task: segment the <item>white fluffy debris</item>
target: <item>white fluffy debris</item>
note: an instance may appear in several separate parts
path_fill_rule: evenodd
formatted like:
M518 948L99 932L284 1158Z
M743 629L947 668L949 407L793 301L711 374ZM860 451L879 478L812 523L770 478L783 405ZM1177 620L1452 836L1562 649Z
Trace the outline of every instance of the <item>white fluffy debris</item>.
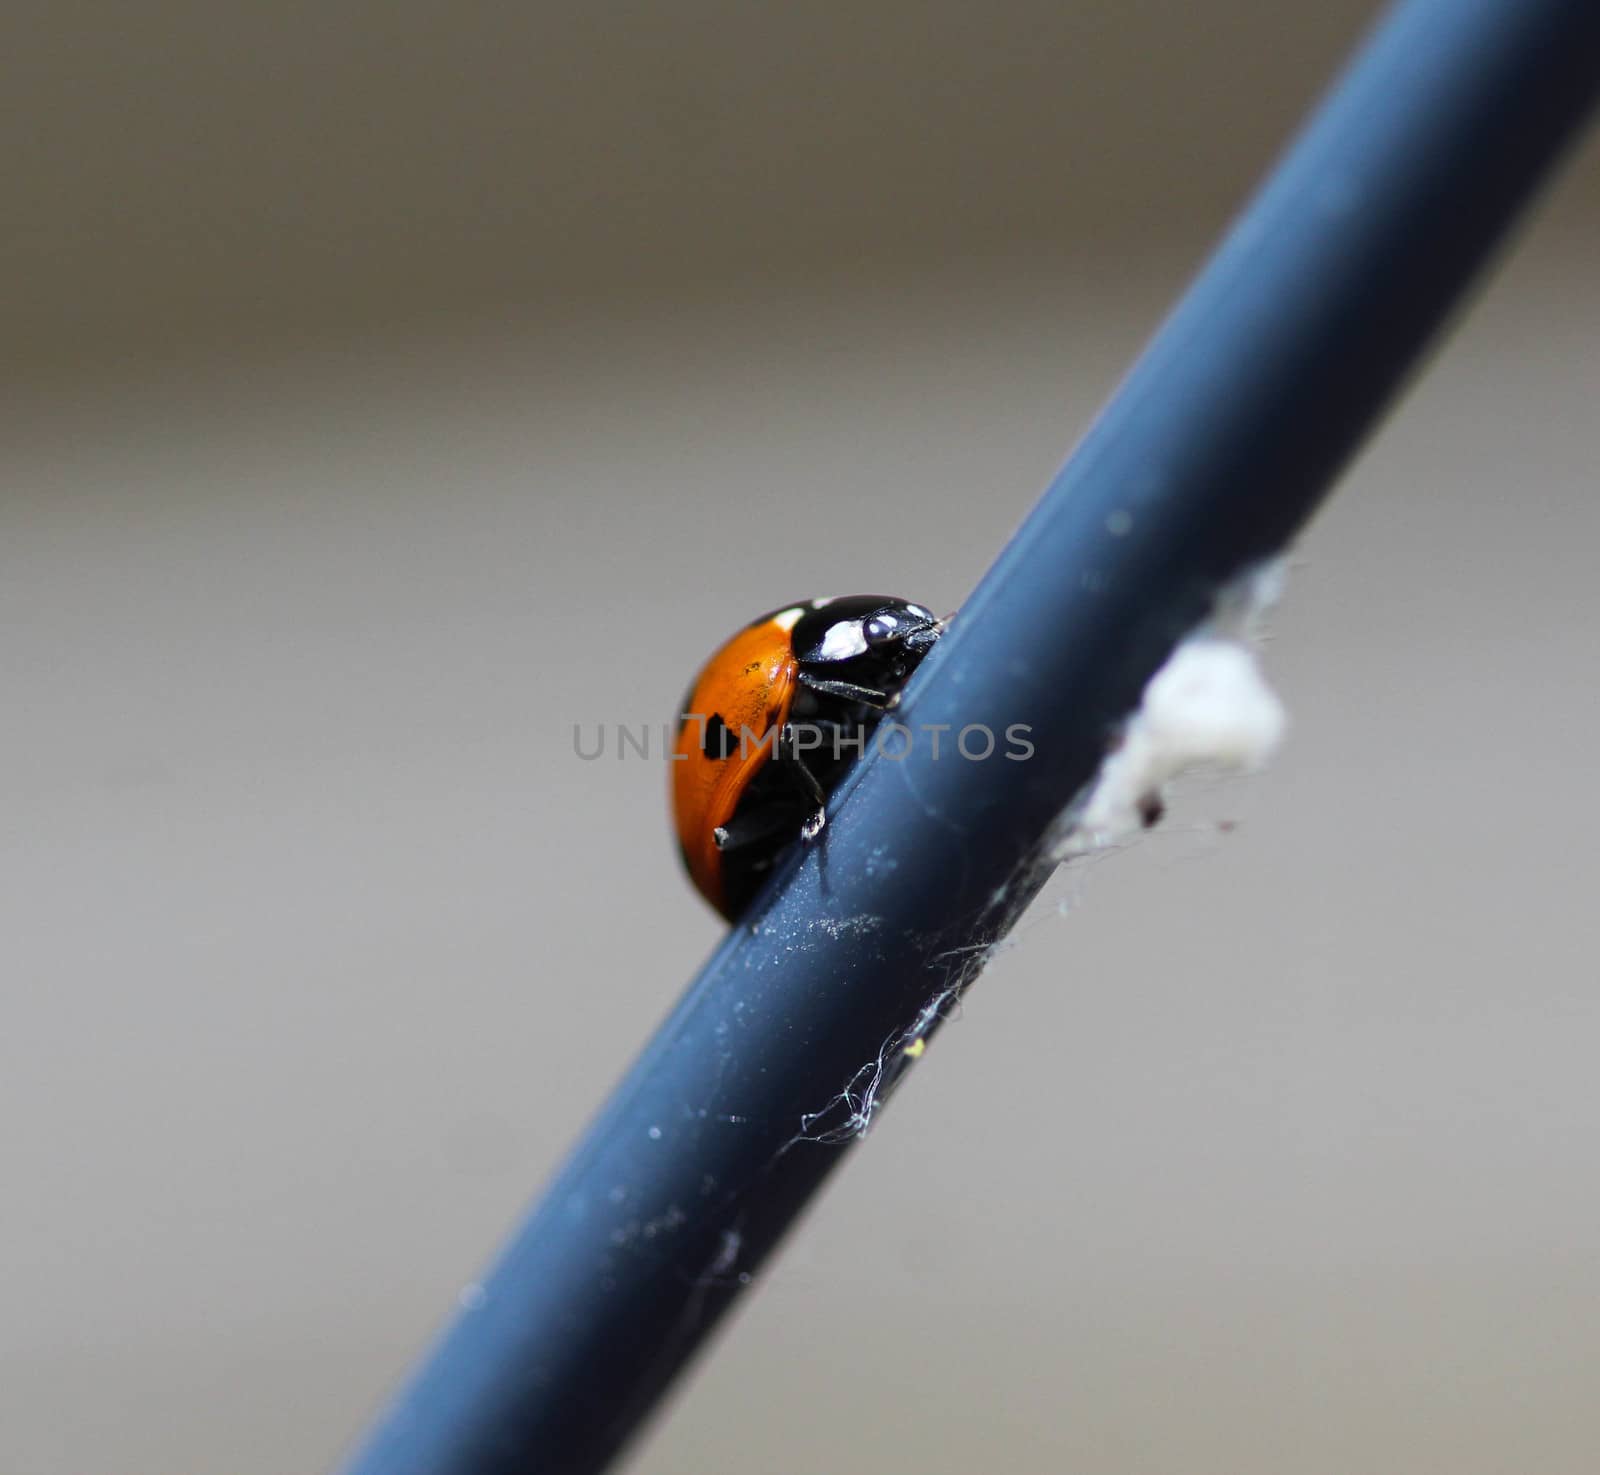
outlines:
M1220 593L1210 618L1183 640L1145 687L1138 710L1127 721L1120 744L1106 757L1092 785L1063 813L1051 854L1058 861L1120 843L1155 821L1164 809L1163 787L1180 774L1198 768L1248 773L1264 766L1279 746L1287 725L1286 712L1261 671L1255 646L1264 617L1280 595L1284 579L1283 560L1274 560L1247 571Z

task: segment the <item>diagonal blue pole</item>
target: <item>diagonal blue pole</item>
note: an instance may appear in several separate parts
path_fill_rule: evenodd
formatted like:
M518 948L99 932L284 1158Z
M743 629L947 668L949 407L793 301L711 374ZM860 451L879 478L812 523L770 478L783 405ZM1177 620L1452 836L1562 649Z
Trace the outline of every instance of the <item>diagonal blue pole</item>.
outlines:
M1408 0L1391 11L1258 193L913 681L898 718L910 727L1028 724L1037 751L1029 762L938 762L923 743L898 762L869 755L836 798L822 842L787 865L690 986L464 1309L346 1467L348 1475L577 1475L602 1469L640 1423L842 1156L843 1148L911 1059L897 1046L931 1031L942 999L974 971L954 964L1002 935L1049 873L1039 847L1052 818L1084 787L1144 684L1231 574L1284 546L1311 513L1587 113L1600 83L1600 0Z

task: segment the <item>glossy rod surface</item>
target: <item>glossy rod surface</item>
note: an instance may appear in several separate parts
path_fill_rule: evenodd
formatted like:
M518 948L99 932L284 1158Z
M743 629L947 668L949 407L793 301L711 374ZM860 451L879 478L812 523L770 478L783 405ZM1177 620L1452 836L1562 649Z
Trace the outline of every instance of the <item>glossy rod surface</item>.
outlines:
M904 757L868 756L834 799L823 840L790 862L693 981L480 1285L345 1469L348 1475L578 1475L604 1468L746 1285L937 1025L940 1010L1049 874L1038 853L1054 816L1084 787L1146 681L1231 575L1286 545L1328 489L1588 111L1600 79L1600 4L1593 0L1410 0L1391 10L1232 229L913 681L897 717L914 735ZM1036 750L1028 761L948 761L949 737L974 724L1000 733L1024 723ZM948 724L942 761L915 734ZM751 1469L774 1468L764 1451L751 1451Z

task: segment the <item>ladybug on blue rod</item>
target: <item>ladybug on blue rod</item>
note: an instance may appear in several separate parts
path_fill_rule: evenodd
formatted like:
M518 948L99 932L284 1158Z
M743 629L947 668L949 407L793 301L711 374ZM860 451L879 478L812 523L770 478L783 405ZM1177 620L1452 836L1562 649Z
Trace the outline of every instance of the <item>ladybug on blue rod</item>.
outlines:
M717 650L698 674L681 707L671 769L674 819L682 857L695 887L730 922L748 905L779 855L797 840L811 840L822 830L827 800L886 712L894 707L907 681L943 631L944 623L925 607L894 597L857 595L793 603L756 619Z

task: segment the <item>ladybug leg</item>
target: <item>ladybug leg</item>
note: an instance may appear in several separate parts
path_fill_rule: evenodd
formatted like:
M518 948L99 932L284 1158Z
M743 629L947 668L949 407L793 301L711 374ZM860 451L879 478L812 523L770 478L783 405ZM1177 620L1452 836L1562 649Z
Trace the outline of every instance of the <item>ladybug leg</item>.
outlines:
M847 701L856 702L882 710L892 709L898 703L898 694L891 694L869 687L836 679L813 676L802 668L797 674L800 682L815 692Z
M810 841L820 833L825 823L826 792L815 775L806 765L801 755L796 731L792 724L786 724L780 735L776 750L784 772L794 780L804 796L815 807L803 824L801 832L803 840Z
M791 834L795 819L794 808L785 803L763 805L753 809L743 809L731 819L729 825L713 828L713 842L719 852L737 851L770 840L775 836L786 832Z

